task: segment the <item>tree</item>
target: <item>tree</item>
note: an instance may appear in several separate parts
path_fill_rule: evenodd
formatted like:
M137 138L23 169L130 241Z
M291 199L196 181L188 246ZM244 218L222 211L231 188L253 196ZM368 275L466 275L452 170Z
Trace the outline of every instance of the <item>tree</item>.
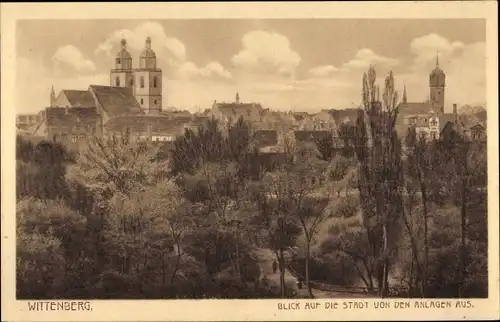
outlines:
M474 196L482 195L487 182L486 151L486 142L473 141L465 135L457 130L453 130L449 136L441 140L440 145L442 152L442 161L446 166L444 170L447 180L450 184L446 189L452 193L453 200L460 208L460 272L458 292L459 296L462 296L463 291L462 287L467 279L468 255L468 250L467 239L470 214L468 210Z
M22 298L33 298L38 299L71 296L67 290L72 290L80 282L73 279L76 267L76 263L85 249L84 234L86 226L86 218L66 207L62 201L42 201L31 198L18 201L16 212L17 218L16 222L17 228L17 261L18 295Z
M397 93L394 86L394 78L392 72L386 77L382 102L378 101L378 88L376 84L376 73L374 68L370 67L367 73L363 74L363 86L362 95L364 109L358 117L355 142L356 156L360 165L359 173L359 185L360 197L366 229L373 256L378 259L377 277L380 296L385 297L389 293L388 276L390 268L390 257L394 254L396 237L399 232L400 215L404 210L402 204L402 183L403 175L401 163L401 145L395 130L395 124L398 112L397 105Z

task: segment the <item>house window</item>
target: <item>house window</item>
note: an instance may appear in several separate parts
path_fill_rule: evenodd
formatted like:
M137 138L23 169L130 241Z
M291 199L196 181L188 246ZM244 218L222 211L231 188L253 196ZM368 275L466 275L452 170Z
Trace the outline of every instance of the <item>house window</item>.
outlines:
M437 138L437 132L433 131L431 133L431 138L434 140L438 139Z
M62 134L61 137L62 141L66 141L67 139L67 134Z
M143 88L144 88L144 76L140 76L140 87Z
M141 105L143 105L143 101L142 97L140 101Z
M79 138L79 139L83 141L84 139L85 141L85 134L81 134Z
M119 87L120 85L120 79L117 75L115 82L116 86Z
M324 185L325 181L325 179L324 178L320 178L319 180L319 184L322 185Z
M157 104L157 100L154 100L154 104Z
M156 88L157 86L157 78L155 75L153 78L153 87Z
M77 135L72 135L72 142L75 143L77 142Z
M133 86L134 84L134 76L131 77L129 82L130 86Z
M317 178L313 177L311 179L311 184L314 185L316 184L316 179Z

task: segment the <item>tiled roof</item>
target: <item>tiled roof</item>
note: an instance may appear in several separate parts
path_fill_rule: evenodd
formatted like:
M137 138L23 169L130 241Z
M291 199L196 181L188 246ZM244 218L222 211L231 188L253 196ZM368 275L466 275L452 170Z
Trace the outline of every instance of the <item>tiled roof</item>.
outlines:
M163 116L137 115L139 116L120 116L112 118L106 122L105 126L106 130L116 133L123 133L128 130L132 133L148 133L149 129L148 130L149 125L151 132L166 135L176 135L183 132L185 123L182 119L171 118Z
M332 134L330 131L295 131L294 133L296 141L303 141L320 140L330 136L331 138Z
M296 119L294 120L300 121L309 115L307 112L295 112L294 111L293 116Z
M95 101L91 93L87 90L83 91L84 90L63 90L63 92L66 97L71 105L71 107L95 107L96 105Z
M104 110L108 115L110 117L114 117L124 115L145 115L136 99L131 88L91 85L89 88L94 94Z
M65 130L70 131L75 125L80 124L87 126L91 125L92 126L96 124L98 117L98 115L95 107L85 107L87 108L79 107L64 108L54 107L46 108L46 116L47 126L51 127L55 127L61 130Z
M262 107L260 104L256 103L217 103L217 106L221 112L226 114L231 113L235 113L246 110L251 109L257 109L261 111L262 111Z
M427 114L433 109L431 104L423 102L411 102L407 103L400 103L398 106L398 112L400 115L405 114Z
M487 111L483 109L483 110L480 111L476 113L475 114L481 122L486 123L487 117Z
M331 116L332 116L336 123L336 124L340 124L347 120L347 119L352 122L355 123L361 110L362 109L356 108L351 108L347 109L343 109L339 110L335 109L332 109L328 111Z

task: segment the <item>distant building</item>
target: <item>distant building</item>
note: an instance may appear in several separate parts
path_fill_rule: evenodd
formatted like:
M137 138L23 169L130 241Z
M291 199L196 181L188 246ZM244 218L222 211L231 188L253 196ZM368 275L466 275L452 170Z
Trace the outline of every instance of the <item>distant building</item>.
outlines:
M480 119L477 115L473 114L470 115L466 114L457 114L457 106L458 105L454 104L454 110L453 117L448 117L446 121L443 125L440 132L440 136L445 137L449 135L453 131L457 132L462 135L469 139L473 140L482 141L486 141L487 137L486 132L486 122Z
M300 121L299 130L306 131L336 131L337 125L333 116L328 110L323 110L319 112L311 115L306 116Z
M30 128L32 128L38 121L39 123L40 117L36 114L18 114L16 117L16 127L23 132L29 132Z
M193 121L191 113L184 111L162 111L162 71L156 65L156 56L151 47L151 39L147 37L145 47L139 58L139 68L133 68L131 56L126 49L126 40L121 41L122 48L116 56L114 68L110 72L110 86L90 85L87 90L74 90L62 89L57 97L52 87L50 97L50 106L46 108L37 115L38 121L31 134L63 143L70 148L81 149L92 136L128 135L131 140L145 139L155 141L172 141L178 135L182 133L185 127Z
M404 141L410 127L415 128L417 135L422 136L427 139L438 139L445 124L451 120L455 120L456 111L453 113L445 113L444 104L445 106L445 94L446 76L439 66L439 60L436 56L436 65L429 75L429 100L424 102L407 102L406 86L404 89L402 101L398 106L398 116L396 122L396 130L399 137Z
M228 102L220 102L214 101L211 113L214 118L220 121L223 126L231 125L238 121L240 117L245 121L257 128L260 126L260 122L262 122L264 115L264 110L260 103L245 103L241 102L239 97L239 93L236 93L236 97L234 102L226 103Z
M137 101L146 114L153 114L162 111L163 98L162 95L162 70L157 67L155 53L151 47L151 38L147 37L145 43L145 47L141 53L139 59L139 68L133 68L132 59L126 48L126 40L123 38L121 42L122 48L115 57L115 68L111 70L110 77L110 85L114 87L121 87L130 88Z

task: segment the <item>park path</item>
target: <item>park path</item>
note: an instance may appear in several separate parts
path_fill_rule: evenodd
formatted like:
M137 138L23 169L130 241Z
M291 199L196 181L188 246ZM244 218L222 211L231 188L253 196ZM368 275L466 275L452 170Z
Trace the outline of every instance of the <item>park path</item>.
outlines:
M266 277L270 282L279 286L280 284L280 279L279 270L275 273L273 272L272 265L275 255L270 249L260 248L254 251L257 258L262 277ZM312 291L315 298L366 298L371 296L357 293L336 292L321 290L313 288ZM285 283L293 286L299 298L308 297L308 292L304 281L302 289L298 289L296 282L298 281L288 268L285 271Z

